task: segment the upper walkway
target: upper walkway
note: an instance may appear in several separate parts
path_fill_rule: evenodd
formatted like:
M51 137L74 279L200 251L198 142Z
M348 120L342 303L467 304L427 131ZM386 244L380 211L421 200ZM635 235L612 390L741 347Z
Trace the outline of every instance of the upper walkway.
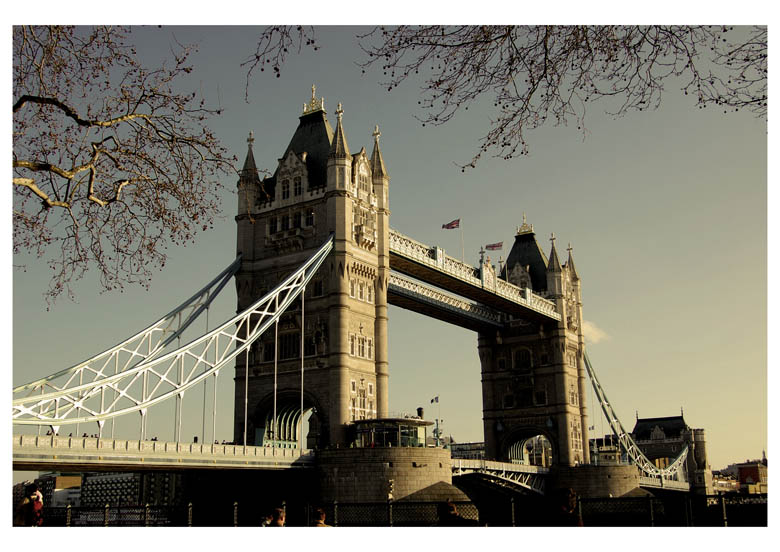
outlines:
M446 255L443 249L423 244L390 228L389 233L390 269L413 277L418 280L478 302L484 306L506 314L539 320L561 320L561 315L556 310L555 303L531 292L530 288L521 288L499 278L490 270L482 270Z

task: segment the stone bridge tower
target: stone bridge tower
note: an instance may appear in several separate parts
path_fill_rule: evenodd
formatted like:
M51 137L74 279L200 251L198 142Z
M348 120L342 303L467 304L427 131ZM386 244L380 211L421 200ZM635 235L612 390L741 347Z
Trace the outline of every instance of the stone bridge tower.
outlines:
M234 431L236 442L243 442L245 390L247 384L247 443L258 445L274 440L277 446L296 447L301 410L301 354L304 366L303 411L312 413L305 447L346 443L346 426L351 420L387 416L388 402L387 317L387 282L389 274L389 178L379 147L379 128L373 130L373 152L369 158L364 147L351 154L342 121L343 111L339 103L335 132L327 119L323 99L316 99L314 86L310 102L305 104L297 127L272 176L261 180L254 159L251 133L246 159L238 183L237 252L243 256L236 280L239 312L261 297L302 264L332 234L335 240L333 250L306 289L302 323L301 300L296 301L278 322L278 341L271 330L254 344L248 357L238 356L235 369L235 400ZM277 435L273 435L275 411ZM275 371L277 391L274 398Z
M557 312L561 313L561 321L536 321L512 317L503 329L493 334L479 334L478 345L482 372L484 433L487 457L506 461L526 459L539 442L551 449L547 452L554 464L568 466L589 462L587 409L585 401L587 384L584 363L584 342L582 328L581 282L574 265L570 247L567 262L562 265L559 260L553 235L549 260L538 244L532 226L526 223L524 215L523 225L518 228L514 243L500 277L555 302Z

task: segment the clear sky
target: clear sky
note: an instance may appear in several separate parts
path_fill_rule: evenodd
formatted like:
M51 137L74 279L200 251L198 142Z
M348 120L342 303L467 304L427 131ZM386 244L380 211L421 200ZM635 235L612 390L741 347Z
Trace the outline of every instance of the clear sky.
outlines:
M319 28L320 51L292 56L279 77L257 72L249 85L249 103L244 100L246 74L240 63L253 53L258 29L246 27L134 28L140 55L149 59L166 52L172 40L200 45L191 82L210 100L220 102L226 112L209 125L243 163L248 132L255 132L254 153L258 166L272 171L294 131L314 83L334 126L336 103L343 103L343 122L351 152L371 150L374 125L380 125L382 151L390 177L391 227L460 258L461 233L441 229L442 224L460 217L466 260L476 265L480 246L503 240L505 259L524 212L542 247L549 254L551 231L561 256L570 242L582 286L584 316L592 329L585 346L610 401L628 430L639 417L684 416L689 426L706 429L711 468L760 457L767 443L767 123L747 113L726 114L711 107L701 111L670 82L660 109L612 119L598 103L589 106L586 138L575 127L547 127L529 134L530 156L508 161L487 158L464 174L454 163L470 161L491 117L492 97L439 128L423 127L416 121L418 89L410 82L389 93L376 83L382 76L373 70L361 76L353 27ZM130 287L123 293L99 294L91 276L76 285L77 303L62 298L48 313L42 293L50 275L43 264L31 262L26 272L13 272L13 386L70 366L114 344L174 307L227 265L235 255L235 179L224 180L224 214L213 231L199 235L195 244L171 251L164 271L155 275L150 291ZM430 399L438 394L445 432L459 442L482 440L480 372L475 333L393 307L389 308L390 410L412 412L420 405L434 418ZM217 439L232 439L232 379L221 378ZM211 326L235 313L235 292L232 284L210 316ZM168 414L153 416L150 435L172 439L172 424ZM189 404L183 435L200 434L200 404ZM589 392L587 398L598 435L609 431ZM128 427L125 437L137 437L137 430Z

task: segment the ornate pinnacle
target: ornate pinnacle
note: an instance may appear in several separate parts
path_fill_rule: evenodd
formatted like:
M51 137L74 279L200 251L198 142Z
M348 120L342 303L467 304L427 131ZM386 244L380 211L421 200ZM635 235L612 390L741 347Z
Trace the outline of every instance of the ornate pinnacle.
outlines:
M381 131L380 133L378 123L375 127L375 129L372 135L375 139L375 142L379 143L378 142L379 138L381 135Z
M317 100L316 95L316 87L313 83L312 88L312 96L310 101L308 104L304 103L303 106L303 115L314 112L320 110L324 110L324 97Z
M529 225L526 220L526 215L524 211L523 213L523 221L522 226L521 226L517 228L517 232L518 236L520 234L533 232L533 225Z
M555 237L554 233L555 232L551 233L550 241L551 241L553 246L554 248L556 238Z
M337 108L336 113L339 123L342 119L343 111L341 102L339 102Z
M253 131L250 131L249 134L247 141L247 142L250 146L251 147L254 141Z

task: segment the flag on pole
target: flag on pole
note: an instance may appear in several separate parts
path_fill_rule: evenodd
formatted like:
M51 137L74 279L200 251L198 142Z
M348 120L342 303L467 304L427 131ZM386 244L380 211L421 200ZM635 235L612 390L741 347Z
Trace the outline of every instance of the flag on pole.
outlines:
M501 250L503 247L503 242L496 242L498 243L489 244L485 246L486 251L487 250Z
M442 229L452 229L459 228L460 219L456 219L446 224L442 224Z
M439 401L439 397L437 396L430 400L431 404L440 402Z

